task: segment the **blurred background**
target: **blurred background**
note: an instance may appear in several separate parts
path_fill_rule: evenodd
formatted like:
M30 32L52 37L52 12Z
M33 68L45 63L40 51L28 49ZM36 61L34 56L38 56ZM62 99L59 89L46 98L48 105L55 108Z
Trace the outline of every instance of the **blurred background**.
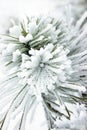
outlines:
M46 14L50 11L54 9L57 5L63 2L63 0L0 0L0 31L4 30L6 27L7 29L7 24L9 23L5 22L6 20L6 18L7 20L9 16L12 17L10 16L14 17L18 17L16 16L20 17L25 14L30 16L31 15ZM4 24L4 28L3 27Z
M56 16L58 12L59 14L59 8L60 10L62 6L62 11L65 7L65 5L67 5L71 4L72 6L72 13L75 17L79 18L79 14L80 15L85 11L83 10L87 10L87 0L0 0L0 32L5 31L8 26L9 22L7 21L9 21L9 17L20 17L25 14L30 16L31 15L46 14L50 12L54 12L54 13Z

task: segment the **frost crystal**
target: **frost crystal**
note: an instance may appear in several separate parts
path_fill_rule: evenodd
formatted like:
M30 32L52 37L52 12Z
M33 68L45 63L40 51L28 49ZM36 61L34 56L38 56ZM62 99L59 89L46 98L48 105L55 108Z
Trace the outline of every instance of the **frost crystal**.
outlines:
M19 77L26 81L31 87L30 89L32 89L32 87L35 87L36 91L38 90L39 93L47 93L48 90L53 91L51 90L55 89L55 84L59 84L57 85L59 86L64 83L68 79L70 74L72 73L71 62L67 57L67 55L68 51L63 49L63 47L58 45L48 44L46 47L42 48L40 48L40 50L31 49L29 52L29 53L31 56L26 59L26 55L24 53L22 56L22 62L23 60L20 71L18 74ZM22 71L23 70L25 71Z

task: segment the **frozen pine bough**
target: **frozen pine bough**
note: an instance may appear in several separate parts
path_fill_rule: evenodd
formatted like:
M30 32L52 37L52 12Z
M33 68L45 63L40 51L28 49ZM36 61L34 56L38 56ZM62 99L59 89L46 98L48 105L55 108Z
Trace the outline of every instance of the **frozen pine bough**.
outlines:
M37 107L40 102L45 113L45 117L48 130L87 130L87 120L86 105L87 99L86 95L87 77L87 27L86 23L87 15L85 15L75 23L71 22L70 24L67 24L66 20L62 19L56 19L52 17L46 17L42 16L38 17L30 17L32 18L27 17L22 21L18 23L13 22L13 26L8 29L8 33L1 36L0 47L0 62L2 66L5 70L6 75L0 85L0 130L9 130L9 126L12 120L17 119L14 122L14 126L12 130L29 130L26 127L27 118L28 118L31 107Z

